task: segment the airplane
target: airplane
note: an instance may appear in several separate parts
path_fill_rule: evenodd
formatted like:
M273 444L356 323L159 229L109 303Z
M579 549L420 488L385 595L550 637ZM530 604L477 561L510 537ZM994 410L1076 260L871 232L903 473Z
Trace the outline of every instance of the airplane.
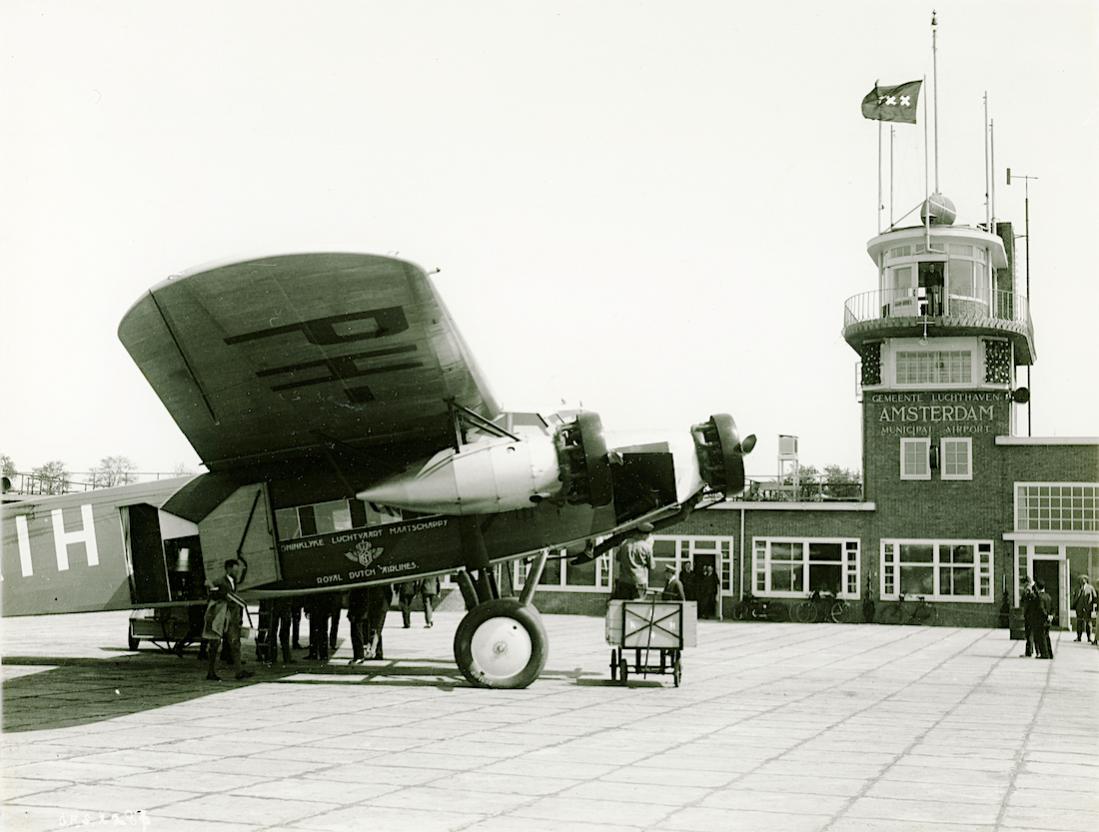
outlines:
M565 411L549 415L504 412L496 402L426 271L409 261L369 254L336 252L280 255L203 267L154 285L125 314L117 331L121 342L208 469L199 475L83 493L6 502L1 508L3 616L201 605L225 558L244 557L250 568L239 589L248 602L453 574L468 608L454 635L455 663L473 686L523 689L536 679L546 664L548 639L533 599L550 547L581 559L599 556L646 523L658 528L680 521L709 497L733 496L745 488L744 458L756 437L740 438L733 417L719 413L679 434L616 440L593 411ZM519 596L501 594L492 567L518 559L531 562Z

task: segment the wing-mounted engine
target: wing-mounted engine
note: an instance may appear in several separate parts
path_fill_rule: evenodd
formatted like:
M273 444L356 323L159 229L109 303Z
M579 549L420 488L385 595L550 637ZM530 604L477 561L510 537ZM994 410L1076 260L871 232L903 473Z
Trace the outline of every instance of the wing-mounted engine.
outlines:
M701 477L711 488L728 496L736 495L743 491L746 483L744 456L754 448L756 441L754 433L741 441L734 419L729 414L715 414L706 422L692 426L691 432L694 439Z
M556 431L555 436L563 498L570 504L587 504L597 507L607 505L613 498L611 469L601 420L598 414L593 412L579 412L574 421L565 424Z

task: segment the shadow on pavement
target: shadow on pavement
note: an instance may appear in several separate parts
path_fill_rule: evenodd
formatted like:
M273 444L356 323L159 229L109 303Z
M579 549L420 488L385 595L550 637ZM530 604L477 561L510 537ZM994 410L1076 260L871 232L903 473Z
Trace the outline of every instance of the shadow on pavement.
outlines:
M21 667L33 672L14 674L2 682L2 731L12 733L73 727L93 723L176 704L259 683L302 684L306 685L349 684L394 687L431 687L448 692L461 688L473 688L451 661L426 658L401 658L351 665L339 660L326 664L301 660L294 664L269 667L246 661L246 667L256 675L239 682L223 667L221 683L205 680L206 662L197 660L192 650L179 657L169 653L144 651L114 658L15 656L1 658L5 667ZM568 671L544 670L540 679L576 680L578 684L598 683L596 679L582 679L580 669Z

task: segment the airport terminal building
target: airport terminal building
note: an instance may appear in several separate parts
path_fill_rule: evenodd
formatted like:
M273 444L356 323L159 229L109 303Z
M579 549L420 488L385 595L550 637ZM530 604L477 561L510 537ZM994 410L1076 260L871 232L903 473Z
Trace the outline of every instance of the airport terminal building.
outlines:
M1059 608L1057 624L1070 627L1072 590L1081 574L1099 575L1099 437L1043 438L1017 435L1028 398L1023 370L1037 355L1026 293L1016 282L1013 225L1001 221L990 228L954 225L952 205L936 196L924 225L892 229L871 239L867 248L877 274L877 287L848 299L844 305L843 337L857 354L862 421L862 492L858 500L798 502L756 492L694 512L687 520L655 535L658 564L712 566L720 577L718 616L727 617L746 593L794 608L816 590L832 592L849 603L848 621L864 621L902 598L922 597L935 608L934 623L965 626L997 627L1008 607L1018 608L1021 576L1043 580ZM584 566L558 561L543 574L537 602L544 611L602 612L612 584L611 564L606 556ZM514 578L521 584L522 564L516 564Z

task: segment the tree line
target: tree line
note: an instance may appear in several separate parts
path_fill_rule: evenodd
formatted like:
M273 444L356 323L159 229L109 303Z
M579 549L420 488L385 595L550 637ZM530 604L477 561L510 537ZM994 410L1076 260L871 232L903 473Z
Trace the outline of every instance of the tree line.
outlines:
M128 456L116 455L104 457L91 471L73 473L63 460L52 460L27 471L20 471L12 458L6 454L0 454L0 474L8 479L14 487L16 477L23 477L23 490L39 494L50 495L66 493L76 481L74 477L80 475L79 485L92 489L114 487L137 482L137 466ZM180 476L194 472L180 462L171 473Z

